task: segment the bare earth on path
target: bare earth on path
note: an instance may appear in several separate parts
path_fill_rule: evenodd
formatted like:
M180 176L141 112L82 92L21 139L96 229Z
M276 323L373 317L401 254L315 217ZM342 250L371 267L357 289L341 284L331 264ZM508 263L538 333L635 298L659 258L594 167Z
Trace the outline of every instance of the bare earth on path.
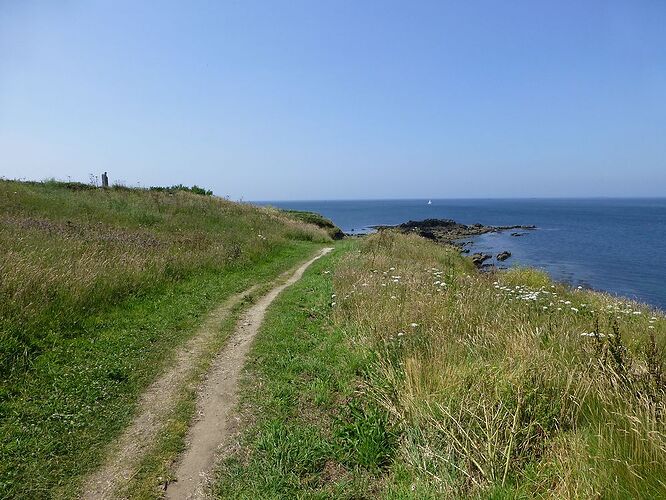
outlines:
M178 463L175 476L177 480L169 484L165 496L170 499L183 499L204 498L218 450L226 444L236 431L236 422L233 414L238 398L237 389L242 369L253 339L258 331L268 308L275 298L285 289L300 279L304 272L314 261L331 251L333 248L324 248L313 258L299 267L286 282L275 287L252 306L240 319L235 331L229 339L225 347L215 359L205 381L200 389L197 404L197 419L191 427L187 439L187 448Z
M254 286L229 298L209 314L192 338L177 352L171 367L147 388L139 400L136 415L131 423L109 450L106 462L89 476L83 485L81 498L91 500L117 498L119 490L131 480L142 460L155 444L165 421L178 402L181 389L195 369L196 363L204 354L219 331L221 324L241 301L252 295L259 286ZM223 376L225 383L233 377L233 384L224 390L234 392L247 348L263 317L265 310L273 299L285 288L298 280L308 266L315 260L332 249L326 248L298 268L286 282L275 287L258 301L242 318L227 340L223 349L216 357L203 388L200 392L197 406L199 417L195 427L210 418L208 411L202 416L200 402L203 394L208 394L215 389L209 388L211 381L220 377L220 363L232 362L239 365L230 378ZM232 356L225 361L228 354L237 351L240 346L244 348L241 357ZM176 482L169 488L177 491ZM192 432L193 445L197 434ZM179 469L179 478L186 478ZM253 333L246 323L252 323ZM219 406L213 405L211 409L216 410ZM220 439L225 439L223 430ZM222 407L228 406L224 400ZM184 460L183 464L193 463ZM265 304L261 310L260 304Z
M251 294L257 287L255 286L226 300L211 313L184 347L177 352L172 366L154 382L149 386L140 399L135 417L130 425L123 433L108 454L109 458L104 465L94 472L84 484L82 498L93 500L109 498L116 498L118 488L129 481L135 473L140 461L154 443L166 417L176 405L180 389L189 375L196 361L200 358L215 335L219 333L220 325L234 307Z

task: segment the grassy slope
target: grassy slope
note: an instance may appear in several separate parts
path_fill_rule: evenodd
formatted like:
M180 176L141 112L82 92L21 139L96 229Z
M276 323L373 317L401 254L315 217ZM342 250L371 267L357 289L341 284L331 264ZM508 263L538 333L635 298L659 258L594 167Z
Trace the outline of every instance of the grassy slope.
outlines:
M288 214L292 217L303 222L315 225L327 231L330 237L334 239L340 239L344 237L344 234L341 229L334 224L331 220L319 214L314 212L295 210L284 210L282 211Z
M269 281L307 256L329 237L319 229L289 219L277 212L186 193L152 193L136 190L71 190L55 183L33 184L4 181L0 183L0 314L0 378L0 496L42 497L74 495L80 476L99 462L105 445L127 424L138 395L162 368L176 347L186 340L207 311L226 297L256 282Z
M335 255L313 267L302 281L278 299L258 339L249 373L247 396L241 406L248 419L242 447L221 467L216 492L220 498L336 497L343 498L536 498L663 498L666 493L666 383L663 372L666 318L644 307L592 292L569 289L532 270L515 270L495 275L478 274L456 252L414 237L386 234L340 245Z

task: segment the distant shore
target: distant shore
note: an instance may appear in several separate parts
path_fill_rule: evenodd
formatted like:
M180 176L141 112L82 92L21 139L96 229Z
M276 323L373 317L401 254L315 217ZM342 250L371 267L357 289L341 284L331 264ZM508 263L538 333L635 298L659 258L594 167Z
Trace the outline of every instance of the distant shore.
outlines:
M399 230L406 233L413 232L418 234L423 237L442 243L450 244L461 247L463 245L458 241L465 238L493 232L500 232L510 230L533 230L537 228L535 225L522 225L492 226L480 224L476 224L468 225L457 222L451 219L437 219L432 218L419 221L411 220L407 222L393 226L381 225L370 226L378 230L391 228ZM516 232L511 236L520 236L525 233Z

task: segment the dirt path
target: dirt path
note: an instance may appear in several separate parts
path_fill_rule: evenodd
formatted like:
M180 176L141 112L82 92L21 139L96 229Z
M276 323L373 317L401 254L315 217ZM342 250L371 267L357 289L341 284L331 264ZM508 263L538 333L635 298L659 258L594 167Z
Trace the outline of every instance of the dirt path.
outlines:
M197 405L198 418L188 432L187 447L176 468L176 482L169 484L166 493L167 499L183 499L204 498L206 490L215 461L217 450L225 445L236 432L236 423L233 412L238 399L237 388L242 368L254 337L258 331L268 307L282 291L300 279L304 272L314 261L331 251L333 248L325 248L312 259L300 266L286 282L274 288L259 300L241 317L234 333L230 338L225 348L216 358L206 380L200 389Z
M254 286L228 299L210 314L191 339L178 351L171 367L146 390L139 401L136 417L107 454L108 458L105 464L92 474L84 484L81 497L86 500L112 499L117 497L118 490L129 482L135 474L142 459L155 443L158 435L170 412L175 408L181 389L195 368L197 360L201 358L219 333L221 324L228 316L233 308L259 288ZM276 295L284 288L298 279L308 265L325 253L327 249L297 269L285 284L272 289L269 295ZM236 346L239 332L237 328L218 358ZM265 301L266 295L250 310L255 310L257 306ZM211 370L215 370L219 363L217 359Z
M189 375L195 363L203 354L215 335L219 334L220 325L236 305L251 294L257 287L252 287L247 290L230 298L224 302L209 315L191 339L177 352L176 357L170 369L150 385L139 401L137 415L108 454L109 458L104 465L88 478L83 488L82 498L91 500L113 498L117 489L132 478L140 461L154 443L165 419L175 406L180 389Z

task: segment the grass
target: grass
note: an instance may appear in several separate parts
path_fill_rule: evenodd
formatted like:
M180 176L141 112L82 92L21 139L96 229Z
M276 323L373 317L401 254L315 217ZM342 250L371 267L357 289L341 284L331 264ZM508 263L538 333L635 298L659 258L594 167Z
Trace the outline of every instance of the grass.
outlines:
M322 243L330 240L325 232L274 211L183 192L173 194L123 188L104 190L58 183L28 183L0 181L0 201L0 305L0 497L74 497L82 476L102 461L104 447L130 420L138 396L163 368L176 348L186 341L210 308L252 284L268 282L303 259Z
M481 274L455 250L417 237L385 231L366 238L337 242L335 252L315 262L270 308L250 356L240 406L244 424L239 444L220 466L213 492L219 498L666 498L666 379L663 368L666 345L666 317L643 305L551 282L545 274L527 268ZM169 363L176 349L187 341L210 309L229 296L257 283L264 286L331 238L328 228L306 216L259 208L186 192L160 192L119 187L103 190L76 183L24 183L1 180L0 185L0 433L0 497L48 498L76 496L82 477L103 461L106 447L130 422L139 395ZM180 450L193 411L196 386L234 323L236 308L193 371L157 444L123 494L143 498L157 495L156 486L169 479L171 462Z
M233 331L241 312L248 306L254 302L254 297L259 296L271 287L268 283L266 287L259 287L234 308L221 325L219 333L207 347L205 353L198 359L184 384L180 389L176 405L162 424L161 430L156 443L143 457L135 475L131 479L117 494L123 498L159 498L166 484L173 480L173 467L179 455L185 448L185 441L188 429L196 408L197 390L216 355L224 345L228 337Z
M391 448L395 446L393 434L385 424L387 415L374 404L355 399L357 376L370 362L361 351L357 352L348 345L343 332L334 328L330 317L333 287L331 270L354 243L347 241L337 245L336 251L312 264L301 280L281 294L269 311L253 347L242 392L241 410L247 425L242 448L224 462L218 472L219 481L214 492L218 498L296 498L306 495L321 498L346 496L358 498L372 483L371 479L389 458Z
M344 242L332 257L317 264L298 285L278 299L257 342L248 377L248 395L240 407L247 420L240 447L222 466L215 492L219 498L663 498L666 494L666 380L663 373L666 321L662 313L603 294L552 283L545 274L527 268L495 273L479 273L454 249L440 246L417 237L383 232L360 241Z
M344 232L329 219L319 214L314 212L294 210L283 210L283 212L296 219L309 224L312 224L325 230L332 239L340 239L344 237Z

